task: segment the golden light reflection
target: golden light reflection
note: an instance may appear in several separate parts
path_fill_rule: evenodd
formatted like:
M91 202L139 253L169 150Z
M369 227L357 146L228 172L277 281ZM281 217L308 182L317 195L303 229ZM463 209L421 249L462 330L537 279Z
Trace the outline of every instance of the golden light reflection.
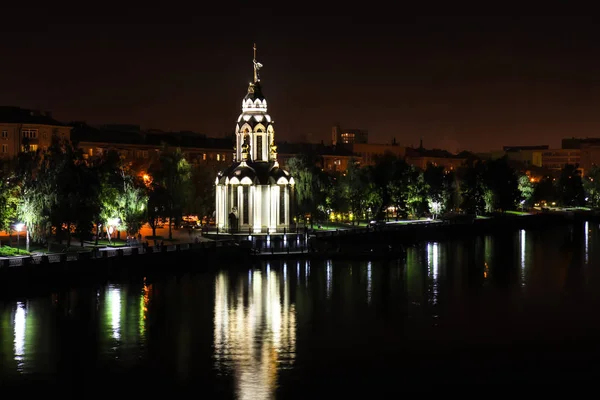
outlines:
M263 275L261 270L253 270L250 275L240 277L238 282L232 282L224 271L218 274L215 281L214 338L214 356L217 370L225 374L233 374L238 398L245 399L272 398L276 388L279 369L289 368L293 365L296 349L296 314L294 304L290 304L289 290L289 281L281 279L281 273L269 265Z
M152 285L147 285L145 277L142 289L142 293L140 297L140 312L139 325L140 337L144 337L146 328L146 321L148 312L148 308L150 300L150 296L152 288Z
M491 236L485 236L483 244L484 248L484 277L489 279L490 275L490 271L493 266L492 260L493 256L493 240Z
M489 265L484 260L484 270L483 274L485 280L486 279L489 277Z

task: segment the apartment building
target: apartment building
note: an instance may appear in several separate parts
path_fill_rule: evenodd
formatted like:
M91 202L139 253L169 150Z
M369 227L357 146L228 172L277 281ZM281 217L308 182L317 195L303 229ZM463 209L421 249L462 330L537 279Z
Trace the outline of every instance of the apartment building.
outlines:
M71 127L52 118L51 113L37 110L32 110L9 106L2 106L0 109L0 159L8 160L17 156L17 154L23 151L34 151L47 148L51 142L52 135L57 135L62 138L70 140L71 132Z

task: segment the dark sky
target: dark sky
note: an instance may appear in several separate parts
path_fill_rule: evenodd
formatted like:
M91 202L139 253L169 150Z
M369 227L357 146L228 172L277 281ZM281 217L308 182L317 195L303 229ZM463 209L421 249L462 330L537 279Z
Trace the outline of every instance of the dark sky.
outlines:
M562 137L600 137L600 116L599 112L600 35L592 17L419 17L383 10L373 14L360 10L353 15L291 16L248 6L229 9L229 15L207 15L199 2L196 9L121 9L104 13L100 10L13 9L0 25L0 104L50 110L60 121L81 120L91 123L129 123L166 130L191 130L219 137L233 132L252 73L252 43L257 42L263 88L279 141L329 141L332 123L339 122L342 127L368 129L371 143L388 143L395 137L400 144L417 146L421 137L426 148L484 151L507 145L545 144L558 148Z

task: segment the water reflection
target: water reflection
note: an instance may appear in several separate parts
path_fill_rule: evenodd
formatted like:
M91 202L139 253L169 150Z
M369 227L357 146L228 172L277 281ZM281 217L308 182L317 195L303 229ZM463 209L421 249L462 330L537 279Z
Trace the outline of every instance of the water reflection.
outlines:
M224 374L233 374L238 398L243 399L272 398L277 384L278 369L292 367L295 358L296 346L296 314L295 305L290 302L289 281L280 279L280 273L267 264L264 276L261 270L254 270L248 278L244 275L232 280L225 271L218 274L215 281L214 334L214 357L217 370Z
M44 338L40 335L39 322L40 312L34 308L35 300L12 302L0 305L5 307L0 308L0 386L1 386L3 374L8 373L15 373L22 374L30 372L35 369L36 362L45 361L45 357L38 357L35 361L35 351L46 344Z
M326 290L327 298L331 298L332 284L332 265L331 260L327 260L326 263Z
M526 283L525 280L526 257L526 232L523 228L519 233L520 241L520 256L521 286L524 287Z
M493 259L494 255L493 246L493 236L485 236L483 242L484 240L484 277L487 278L491 277L490 273L493 266Z
M589 223L588 221L585 221L584 226L584 258L586 266L589 262L589 238L590 234Z
M121 309L121 295L120 288L110 285L107 289L107 293L106 300L107 306L106 308L107 318L110 322L111 330L112 334L112 338L118 341L120 338Z
M367 265L367 301L369 305L371 303L372 293L372 263L370 260Z
M14 359L17 365L17 369L20 373L24 370L25 350L25 340L27 320L27 312L25 304L22 302L17 302L15 314L14 319Z
M168 380L199 385L199 390L215 384L221 398L267 398L292 393L316 376L327 392L334 386L326 375L335 370L346 380L367 366L395 365L406 362L410 370L428 377L438 369L430 354L450 354L468 358L468 352L485 353L473 343L490 343L485 352L500 348L512 360L524 360L525 344L512 351L512 344L525 337L531 343L548 342L548 335L568 330L568 337L578 329L573 320L581 317L582 330L593 339L595 334L586 324L595 324L594 308L600 301L599 227L592 223L550 229L502 232L493 235L418 244L407 249L406 263L347 261L276 261L257 269L229 268L155 280L153 284L141 281L67 290L40 297L0 303L0 377L2 381L51 380L80 374L102 382L113 382L115 377L139 376L153 385L146 373ZM455 357L444 364L457 366ZM479 369L480 358L471 363ZM430 351L439 344L441 351Z
M438 302L439 288L439 243L427 243L427 259L428 275L431 280L430 299L431 304L435 306Z
M147 330L147 316L149 312L152 294L152 285L147 285L145 279L142 284L111 284L107 285L98 300L98 311L103 317L99 327L104 345L100 352L105 357L116 359L124 359L123 353L135 349L142 347L146 340Z

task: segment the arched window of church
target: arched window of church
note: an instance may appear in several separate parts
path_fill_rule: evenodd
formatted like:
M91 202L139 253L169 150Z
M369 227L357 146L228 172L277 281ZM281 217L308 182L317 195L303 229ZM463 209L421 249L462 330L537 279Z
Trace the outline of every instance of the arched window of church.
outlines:
M286 213L285 206L285 186L280 186L279 197L279 223L281 224L285 224L285 211Z
M233 189L232 192L233 199L232 204L233 207L238 208L238 185L233 185L232 188Z
M262 155L263 147L263 135L258 135L257 138L256 158L257 161L261 161L263 159Z

